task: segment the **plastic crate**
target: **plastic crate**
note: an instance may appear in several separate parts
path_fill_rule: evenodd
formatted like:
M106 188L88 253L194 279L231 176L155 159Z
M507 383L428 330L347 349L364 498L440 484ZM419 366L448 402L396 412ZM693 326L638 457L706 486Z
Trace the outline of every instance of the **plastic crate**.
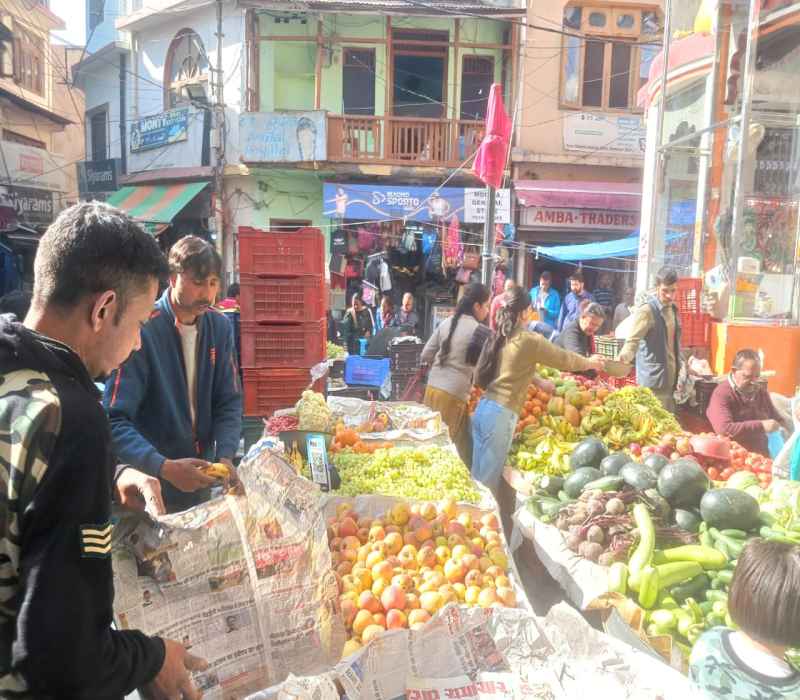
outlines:
M302 393L311 383L311 377L308 369L254 369L244 368L243 372L244 396L244 416L252 416L271 417L275 410L291 407L298 401ZM317 391L323 391L324 385L320 382L312 387Z
M346 358L345 363L344 375L345 383L349 385L368 386L380 388L390 373L390 362L388 358L378 359L367 358L355 355L351 355Z
M239 273L282 276L293 275L322 275L324 271L324 237L319 229L305 228L292 233L278 233L240 226L238 230L239 250Z
M421 355L424 345L420 343L401 342L390 346L388 348L392 372L399 371L414 371L419 367Z
M692 347L710 347L711 316L708 314L680 313L681 335L681 346L685 348Z
M620 378L618 377L614 377L604 372L597 373L597 380L602 382L612 389L619 389L628 386L637 386L635 371L628 375L628 376Z
M702 280L698 278L682 278L677 281L677 291L674 300L681 314L700 314L702 311L701 299L702 289Z
M696 380L694 385L696 405L693 409L699 416L705 416L710 402L711 396L719 383L714 381Z
M308 276L289 278L265 278L242 274L240 278L240 305L242 321L271 322L293 322L314 321L325 317L326 311L324 282L322 276Z
M594 336L594 352L599 355L607 359L616 360L616 359L624 344L624 339L614 337L615 336Z
M281 367L302 368L311 367L324 359L326 352L326 327L324 319L295 325L264 325L249 321L241 322L241 362L243 368L260 368Z

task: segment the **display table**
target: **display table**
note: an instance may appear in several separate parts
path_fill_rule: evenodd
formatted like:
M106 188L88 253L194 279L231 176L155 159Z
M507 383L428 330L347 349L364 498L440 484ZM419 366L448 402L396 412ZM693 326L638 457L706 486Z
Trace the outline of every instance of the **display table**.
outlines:
M747 348L764 352L764 370L774 371L775 375L768 380L769 390L793 397L797 385L800 384L800 327L794 326L787 327L728 322L713 322L711 336L711 366L715 374L725 374L730 371L735 354L740 350Z

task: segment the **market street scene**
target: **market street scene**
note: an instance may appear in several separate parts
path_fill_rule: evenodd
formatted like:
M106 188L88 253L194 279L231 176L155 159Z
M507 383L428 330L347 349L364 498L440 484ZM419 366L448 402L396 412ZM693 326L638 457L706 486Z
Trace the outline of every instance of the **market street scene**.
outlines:
M0 698L138 700L569 700L765 700L800 699L800 1L782 0L0 0Z

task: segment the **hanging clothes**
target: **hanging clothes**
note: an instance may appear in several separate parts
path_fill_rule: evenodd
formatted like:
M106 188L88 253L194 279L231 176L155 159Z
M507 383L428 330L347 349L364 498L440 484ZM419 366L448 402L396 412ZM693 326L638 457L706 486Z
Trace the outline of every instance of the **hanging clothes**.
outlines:
M447 268L455 268L460 265L463 253L463 246L460 238L459 221L457 216L453 215L448 225L446 237L443 249L444 265Z

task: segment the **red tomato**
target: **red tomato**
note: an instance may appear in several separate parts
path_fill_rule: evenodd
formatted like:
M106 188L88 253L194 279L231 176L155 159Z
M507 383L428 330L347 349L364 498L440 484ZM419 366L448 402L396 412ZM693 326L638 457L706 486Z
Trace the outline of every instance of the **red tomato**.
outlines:
M720 480L720 470L715 467L710 467L707 472L710 479L716 481Z
M734 472L734 469L729 467L723 470L720 475L721 480L726 481L727 481Z

